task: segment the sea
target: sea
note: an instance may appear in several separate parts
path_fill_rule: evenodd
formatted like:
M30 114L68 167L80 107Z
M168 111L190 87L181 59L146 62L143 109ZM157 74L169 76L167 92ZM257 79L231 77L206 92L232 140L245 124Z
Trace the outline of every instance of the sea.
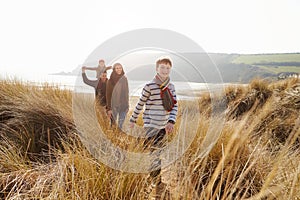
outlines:
M60 88L82 93L94 93L94 88L90 87L83 83L82 78L80 73L78 76L70 75L56 75L48 74L44 75L36 74L22 74L22 76L17 75L13 76L0 76L0 79L5 79L16 80L35 85L40 86L44 85L44 84L56 86ZM191 99L198 98L201 94L201 93L206 91L216 93L224 91L224 87L227 85L232 85L234 84L211 83L186 82L177 81L171 81L175 86L178 99ZM144 86L149 80L142 81L142 80L129 80L129 90L130 96L140 96ZM90 76L89 78L93 80Z

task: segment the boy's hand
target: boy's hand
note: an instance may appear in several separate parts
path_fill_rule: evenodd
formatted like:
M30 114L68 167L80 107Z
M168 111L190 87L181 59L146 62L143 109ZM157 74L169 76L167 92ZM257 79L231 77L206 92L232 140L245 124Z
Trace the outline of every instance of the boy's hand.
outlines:
M112 69L112 66L108 66L107 65L106 70L108 70Z
M82 69L83 74L84 73L86 69L86 66L83 66Z
M112 115L112 111L110 110L108 110L107 113L108 118L111 119Z
M168 133L172 132L174 128L174 124L173 124L169 122L168 122L165 128L166 132L167 133Z
M129 126L131 129L134 128L135 123L134 122L130 122Z

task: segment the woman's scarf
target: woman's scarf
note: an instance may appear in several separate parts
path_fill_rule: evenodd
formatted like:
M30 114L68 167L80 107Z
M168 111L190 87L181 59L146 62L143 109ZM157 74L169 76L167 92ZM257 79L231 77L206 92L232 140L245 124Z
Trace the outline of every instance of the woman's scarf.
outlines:
M114 71L113 71L110 77L110 80L113 86L113 88L116 84L124 74L124 71L122 71L122 73L120 75L118 74Z
M110 77L109 81L111 85L110 91L111 93L111 99L108 101L111 101L111 105L112 107L123 111L128 109L129 108L129 104L128 99L129 99L128 95L129 95L127 78L123 75L125 74L123 70L122 73L120 75L113 71Z

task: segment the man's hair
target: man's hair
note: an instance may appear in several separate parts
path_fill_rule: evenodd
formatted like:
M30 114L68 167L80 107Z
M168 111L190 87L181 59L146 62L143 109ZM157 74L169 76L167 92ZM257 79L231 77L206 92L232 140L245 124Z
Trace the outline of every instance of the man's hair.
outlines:
M169 64L172 68L172 62L170 58L165 56L163 57L159 57L161 58L157 59L156 64L156 68L158 68L159 64Z
M101 59L97 62L101 63L99 62L104 62L105 63L104 59Z

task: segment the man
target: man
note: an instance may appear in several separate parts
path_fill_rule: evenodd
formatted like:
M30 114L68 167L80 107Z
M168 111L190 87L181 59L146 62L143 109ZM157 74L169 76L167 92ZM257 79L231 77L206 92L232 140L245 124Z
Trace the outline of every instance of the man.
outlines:
M96 99L99 104L104 107L106 107L106 91L107 77L107 73L105 69L103 72L102 72L97 80L92 80L88 79L88 78L85 72L86 68L87 67L82 67L82 74L83 82L88 85L93 87L95 89L95 93Z

